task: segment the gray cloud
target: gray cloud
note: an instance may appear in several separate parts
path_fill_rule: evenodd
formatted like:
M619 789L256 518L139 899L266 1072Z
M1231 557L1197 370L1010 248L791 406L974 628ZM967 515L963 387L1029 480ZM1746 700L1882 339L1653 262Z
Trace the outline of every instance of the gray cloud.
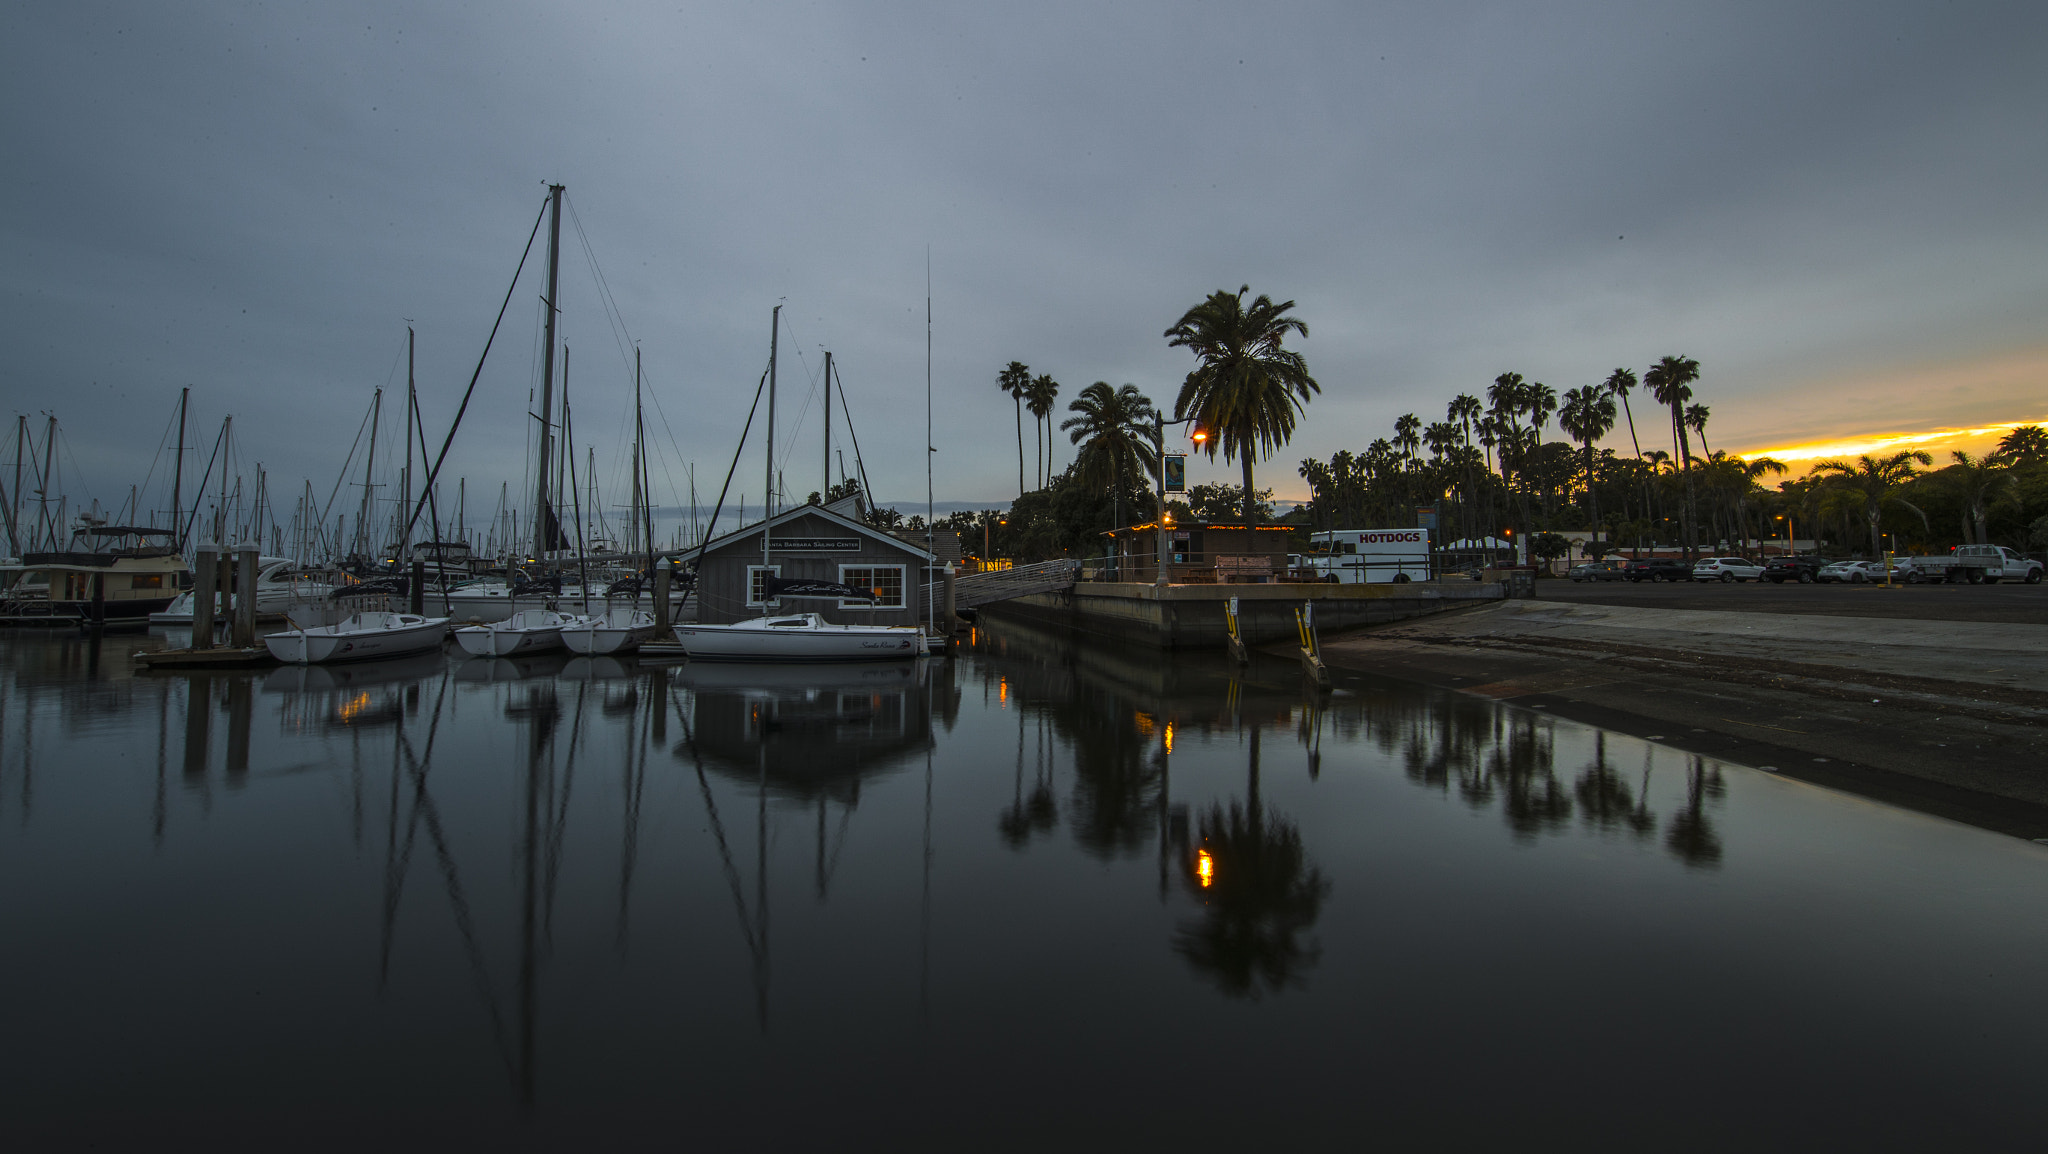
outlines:
M0 21L0 111L12 176L0 194L10 411L59 414L83 489L116 502L142 478L182 384L194 386L195 438L232 411L245 462L264 461L278 490L331 487L374 387L390 384L408 316L419 330L422 407L439 442L550 180L562 180L667 417L662 452L722 476L766 351L769 307L786 298L785 433L827 346L841 362L871 474L885 499L922 497L925 257L931 250L940 499L1006 500L1015 491L1015 429L994 373L1017 358L1077 389L1100 378L1169 397L1189 363L1158 334L1207 291L1241 284L1296 300L1313 333L1302 346L1325 388L1293 443L1260 474L1290 492L1296 460L1362 444L1511 368L1562 389L1674 351L1700 358L1721 442L1790 434L1777 398L1801 391L1803 433L1827 410L1936 422L2040 404L2027 387L1871 397L1866 382L1888 371L2037 348L2043 304L2044 17L2026 5L1036 6L999 12L960 6L181 6L13 6ZM583 441L616 489L630 386L628 362L573 226L565 231L564 320ZM520 483L540 311L529 269L449 466L479 490ZM814 407L794 443L787 485L799 494L817 485ZM758 462L739 474L758 500Z

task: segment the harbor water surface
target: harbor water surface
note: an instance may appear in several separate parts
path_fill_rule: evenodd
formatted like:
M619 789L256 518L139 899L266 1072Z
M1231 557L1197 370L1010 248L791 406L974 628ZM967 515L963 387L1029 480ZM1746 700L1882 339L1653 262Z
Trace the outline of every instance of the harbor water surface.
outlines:
M1287 662L1249 667L1012 630L977 633L949 659L824 669L432 656L370 665L191 675L134 672L126 655L164 638L0 637L0 989L0 1096L11 1132L41 1142L205 1140L217 1147L447 1144L1004 1149L1640 1142L1681 1148L1981 1146L2043 1132L2041 1032L2048 1015L2048 849L1482 699L1357 675L1320 694Z

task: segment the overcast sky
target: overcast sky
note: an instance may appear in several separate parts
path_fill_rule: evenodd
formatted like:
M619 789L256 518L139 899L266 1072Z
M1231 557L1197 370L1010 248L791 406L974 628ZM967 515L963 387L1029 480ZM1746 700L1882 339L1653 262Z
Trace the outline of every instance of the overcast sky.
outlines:
M801 500L821 471L813 383L824 348L838 358L874 488L907 511L923 502L926 256L931 259L938 499L1003 502L1017 490L1016 428L995 374L1018 359L1075 391L1099 379L1170 399L1192 361L1160 334L1207 292L1241 285L1295 302L1312 335L1299 344L1322 387L1289 447L1259 468L1262 483L1295 496L1298 460L1366 446L1406 410L1436 421L1451 397L1512 369L1561 391L1674 352L1700 360L1713 448L1762 448L1818 438L2046 417L2048 6L2021 4L912 5L9 4L0 18L0 114L9 176L1 190L6 410L61 421L66 492L118 503L150 469L185 384L202 468L223 414L233 414L242 467L262 461L282 504L306 481L325 500L378 386L402 387L405 320L417 328L421 409L439 446L552 180L568 186L561 299L578 428L612 500L630 424L630 340L640 342L657 402L658 496L691 460L706 504L725 472L768 350L770 308L784 300L782 423L788 486ZM447 467L470 480L471 510L525 484L529 390L537 379L541 244L536 246ZM751 448L734 486L759 501L762 461ZM606 318L592 256L625 331ZM1191 479L1235 479L1221 459Z

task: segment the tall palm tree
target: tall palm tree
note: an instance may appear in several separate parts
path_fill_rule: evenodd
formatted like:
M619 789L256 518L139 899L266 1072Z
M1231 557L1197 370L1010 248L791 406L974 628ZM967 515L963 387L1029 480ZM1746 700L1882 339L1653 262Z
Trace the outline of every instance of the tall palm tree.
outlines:
M1031 378L1028 366L1018 361L1013 361L999 373L998 381L1000 390L1014 399L1017 415L1017 431L1019 462L1019 484L1020 498L1025 492L1021 434L1022 404L1030 389Z
M1035 434L1043 425L1044 442L1043 457L1039 471L1039 481L1041 488L1049 484L1051 471L1051 418L1060 388L1058 384L1049 374L1041 374L1032 380L1027 388L1025 398L1026 406L1035 416Z
M1952 451L1952 464L1935 477L1961 498L1966 514L1966 543L1988 544L1988 508L2010 493L2016 482L2001 451L1979 459L1963 451Z
M1644 374L1643 383L1659 402L1669 407L1680 469L1683 475L1684 489L1683 531L1688 560L1697 554L1695 495L1687 426L1683 416L1683 407L1693 396L1690 385L1700 378L1700 366L1696 359L1667 355Z
M1394 442L1406 459L1413 462L1422 443L1420 435L1422 423L1415 414L1409 413L1397 418L1394 426L1395 432Z
M1540 467L1541 434L1549 419L1557 411L1558 399L1554 390L1541 382L1531 382L1524 389L1524 399L1531 419L1532 443L1532 456ZM1546 520L1554 511L1554 502L1545 471L1543 500Z
M1630 430L1632 445L1638 458L1642 453L1633 422L1628 403L1628 395L1638 384L1636 375L1632 370L1625 368L1616 368L1604 382L1604 388L1620 401Z
M1585 454L1585 485L1590 504L1593 542L1598 544L1600 524L1595 479L1593 444L1613 428L1617 414L1613 395L1601 387L1588 385L1565 392L1559 416L1560 427L1566 434L1583 443Z
M1250 288L1246 284L1235 294L1219 290L1187 311L1165 334L1171 347L1188 347L1200 364L1188 374L1175 401L1175 419L1193 418L1212 434L1203 443L1211 460L1220 447L1227 460L1235 457L1242 464L1244 515L1247 525L1255 521L1254 457L1268 455L1291 438L1296 415L1319 389L1299 353L1282 347L1289 332L1308 336L1306 323L1286 315L1296 302L1275 303L1263 293L1246 306L1243 298Z
M1711 460L1714 454L1706 439L1704 430L1710 415L1710 407L1704 404L1692 404L1687 406L1684 412L1684 424L1701 438L1703 457Z
M1473 443L1474 424L1485 410L1477 397L1462 393L1454 397L1447 408L1447 419L1459 425L1462 433L1462 443L1469 450ZM1471 537L1470 526L1465 523L1470 519L1469 508L1473 489L1472 466L1473 454L1469 451L1462 455L1462 476L1459 504L1459 528Z
M1896 504L1916 513L1926 525L1925 513L1900 495L1906 484L1916 475L1912 464L1931 465L1932 457L1924 451L1904 451L1882 458L1862 455L1855 464L1838 459L1819 462L1812 470L1829 496L1840 500L1842 507L1862 514L1867 522L1873 558L1882 556L1879 526L1883 505Z
M1086 487L1108 487L1113 497L1113 527L1121 526L1120 498L1126 490L1142 486L1146 478L1158 467L1152 434L1153 404L1131 383L1114 390L1105 382L1098 381L1083 390L1067 408L1078 415L1061 422L1060 429L1071 430L1071 442L1080 446L1074 465L1075 475Z

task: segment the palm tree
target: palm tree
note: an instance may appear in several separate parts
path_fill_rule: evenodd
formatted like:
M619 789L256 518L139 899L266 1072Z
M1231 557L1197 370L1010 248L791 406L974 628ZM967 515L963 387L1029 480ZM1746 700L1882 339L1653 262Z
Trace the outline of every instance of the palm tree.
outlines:
M1397 418L1394 426L1395 432L1394 442L1406 459L1413 462L1422 443L1420 435L1422 423L1415 414L1409 413Z
M1269 454L1290 439L1297 413L1320 387L1308 372L1301 354L1281 347L1289 331L1307 337L1305 322L1285 315L1295 302L1274 303L1262 293L1246 308L1243 297L1250 290L1247 284L1234 294L1219 290L1189 310L1165 334L1171 347L1188 347L1200 362L1187 376L1175 401L1175 419L1195 418L1198 425L1212 432L1203 444L1212 460L1220 447L1227 460L1235 457L1242 464L1244 515L1247 525L1255 521L1254 457Z
M1113 527L1121 525L1120 498L1126 490L1140 486L1158 466L1150 424L1155 412L1150 400L1129 383L1115 390L1100 380L1084 389L1067 408L1078 415L1061 423L1061 430L1071 430L1071 442L1081 446L1074 465L1075 477L1088 487L1106 486L1113 496Z
M2003 498L2008 499L2015 482L2001 449L1988 457L1974 458L1965 451L1952 451L1951 456L1954 463L1943 470L1936 478L1960 497L1966 510L1966 543L1988 544L1988 507Z
M1638 384L1636 375L1632 370L1625 368L1616 368L1604 382L1605 389L1620 401L1630 430L1632 443L1636 456L1641 457L1642 453L1628 404L1628 395Z
M1050 417L1053 412L1060 386L1049 374L1041 374L1031 381L1026 391L1025 398L1026 405L1035 417L1035 433L1040 431L1039 426L1043 425L1044 442L1043 459L1040 465L1039 480L1041 488L1049 483L1051 468L1051 430Z
M1703 455L1708 459L1712 459L1713 453L1704 432L1710 413L1709 406L1702 404L1692 404L1687 406L1684 412L1684 421L1686 426L1699 435L1702 442Z
M1862 513L1868 524L1873 558L1882 556L1879 526L1882 508L1886 504L1902 505L1920 517L1924 525L1927 519L1923 511L1900 496L1902 489L1915 475L1912 462L1930 466L1933 458L1925 451L1903 451L1884 458L1861 456L1854 465L1839 459L1819 462L1812 472L1822 479L1821 486L1846 509Z
M1657 400L1670 408L1675 446L1684 482L1683 529L1688 560L1697 554L1695 499L1690 450L1682 408L1693 396L1690 385L1700 378L1700 365L1695 359L1667 355L1644 374L1643 382Z
M1012 397L1016 407L1019 462L1019 488L1021 497L1025 491L1022 452L1021 429L1022 402L1028 394L1031 384L1031 378L1028 366L1013 360L999 375L999 389Z
M2013 428L1998 444L1996 453L2019 464L2031 464L2048 457L2048 431L2039 425L2026 425Z
M1600 525L1595 480L1593 443L1612 429L1617 414L1613 395L1599 386L1584 386L1566 391L1559 415L1560 428L1567 434L1583 444L1585 452L1585 484L1591 508L1593 543L1598 544Z

